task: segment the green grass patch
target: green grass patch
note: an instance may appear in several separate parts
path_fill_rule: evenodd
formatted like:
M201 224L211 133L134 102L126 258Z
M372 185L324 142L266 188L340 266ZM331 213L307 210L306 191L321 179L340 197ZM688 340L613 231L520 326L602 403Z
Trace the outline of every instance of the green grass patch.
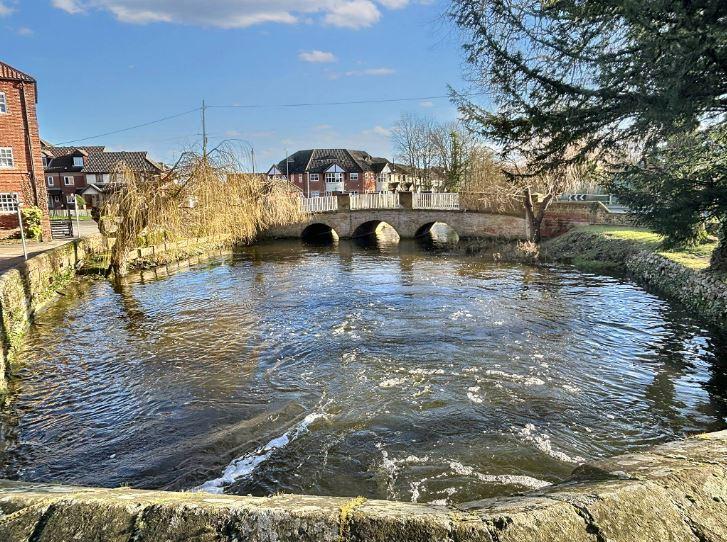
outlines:
M717 241L709 241L694 247L687 247L667 249L663 249L664 236L644 228L621 226L599 226L583 226L577 230L601 234L606 238L630 241L637 244L644 250L653 251L686 267L697 270L706 269L709 265L711 254L717 245Z

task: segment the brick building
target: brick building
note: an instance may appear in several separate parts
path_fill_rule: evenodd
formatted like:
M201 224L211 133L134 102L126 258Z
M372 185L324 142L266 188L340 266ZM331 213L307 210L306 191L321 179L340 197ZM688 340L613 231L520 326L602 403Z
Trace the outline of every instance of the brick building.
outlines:
M143 175L154 175L162 172L161 165L148 158L147 153L142 151L126 152L109 152L102 146L59 147L43 142L42 153L49 208L54 210L74 208L76 196L81 196L85 201L86 206L92 208L99 207L107 196L117 185L113 183L116 179L114 173L125 168Z
M268 172L269 177L287 179L302 191L305 196L312 197L336 193L349 193L386 192L393 191L440 192L444 184L444 175L438 168L420 170L391 162L385 158L374 157L364 151L344 149L312 149L298 151L279 163L272 166Z
M303 192L308 197L336 193L361 193L388 190L383 184L381 174L387 169L388 161L384 158L373 157L364 151L341 149L312 149L298 151L270 168L268 176L286 178Z
M45 239L50 239L50 227L48 218L47 195L43 179L43 165L41 155L41 147L36 113L37 97L37 85L34 78L0 61L0 237L5 238L16 234L18 229L17 215L14 202L16 197L25 206L37 206L43 210L43 230Z

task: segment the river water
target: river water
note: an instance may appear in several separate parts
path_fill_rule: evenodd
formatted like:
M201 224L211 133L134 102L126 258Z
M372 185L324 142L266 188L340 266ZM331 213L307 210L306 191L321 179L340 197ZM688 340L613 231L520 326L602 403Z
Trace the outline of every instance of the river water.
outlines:
M60 301L37 317L0 417L0 476L26 480L263 495L281 492L386 498L420 502L452 503L524 491L564 479L579 462L642 448L690 433L725 428L727 412L726 341L694 320L689 313L622 279L579 272L571 268L493 264L487 258L453 255L411 243L312 247L294 241L251 246L233 257L222 257L156 278L150 272L116 288L102 279L85 279L67 289Z

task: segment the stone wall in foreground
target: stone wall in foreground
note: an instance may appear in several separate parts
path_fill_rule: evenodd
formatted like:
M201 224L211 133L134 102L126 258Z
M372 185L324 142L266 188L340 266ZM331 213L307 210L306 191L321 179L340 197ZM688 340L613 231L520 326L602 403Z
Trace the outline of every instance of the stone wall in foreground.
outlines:
M700 318L719 328L727 329L727 284L702 271L691 269L653 252L647 251L637 242L626 240L609 238L597 232L581 231L572 231L547 243L540 254L547 260L569 261L578 259L606 263L627 273L637 282L694 310Z
M120 489L98 489L0 481L0 539L6 542L35 541L51 542L82 541L144 542L173 541L228 542L338 542L342 541L373 542L568 542L645 541L724 542L727 538L727 430L663 445L643 453L625 455L579 466L568 481L543 490L508 498L484 500L454 507L446 507L352 498L282 495L265 498Z

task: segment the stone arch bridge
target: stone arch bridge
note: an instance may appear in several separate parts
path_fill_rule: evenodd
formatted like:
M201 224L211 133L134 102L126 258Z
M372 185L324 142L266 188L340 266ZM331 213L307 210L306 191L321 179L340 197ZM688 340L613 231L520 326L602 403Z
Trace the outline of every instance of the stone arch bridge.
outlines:
M341 238L355 238L373 234L379 224L385 223L391 226L402 239L412 239L425 235L435 223L445 223L455 231L460 238L491 237L514 239L526 239L526 220L521 217L451 209L421 209L413 208L410 200L400 202L396 208L377 208L351 209L349 196L338 196L336 209L318 211L307 215L303 221L285 226L271 228L263 236L271 238L301 238L309 235L318 235L331 229Z

